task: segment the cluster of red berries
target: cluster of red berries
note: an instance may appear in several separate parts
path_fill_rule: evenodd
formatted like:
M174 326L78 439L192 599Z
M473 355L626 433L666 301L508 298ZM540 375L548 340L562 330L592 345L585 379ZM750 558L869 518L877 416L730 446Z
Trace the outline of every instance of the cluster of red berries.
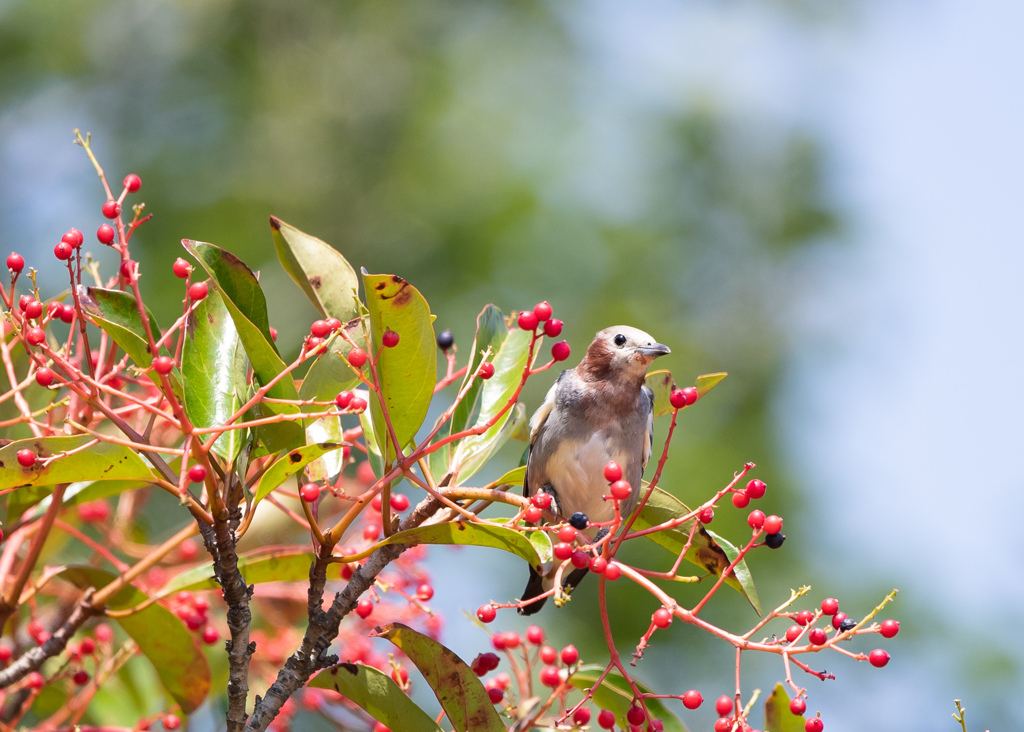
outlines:
M681 389L674 389L670 395L670 403L673 408L677 410L687 407L695 403L699 398L699 393L695 386L688 386Z
M350 391L346 390L340 392L334 399L335 406L342 411L348 411L354 413L364 412L368 405L366 399L356 395Z
M170 604L171 611L185 623L188 628L194 632L199 632L204 643L211 645L217 642L220 637L220 632L213 625L209 624L209 603L206 597L202 595L197 595L188 591L182 591L177 593Z
M564 325L562 321L552 318L553 311L551 306L546 300L534 306L533 310L525 310L519 313L516 324L523 330L535 332L542 323L543 334L551 338L557 338L561 333ZM551 352L553 360L559 362L568 359L571 353L571 349L566 341L559 341L552 345Z

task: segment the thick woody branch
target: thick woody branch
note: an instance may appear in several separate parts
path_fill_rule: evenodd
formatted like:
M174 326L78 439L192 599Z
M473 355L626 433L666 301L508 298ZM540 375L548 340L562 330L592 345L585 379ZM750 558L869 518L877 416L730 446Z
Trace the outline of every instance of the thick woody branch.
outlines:
M65 648L68 641L81 626L96 613L91 606L91 598L92 590L88 590L65 621L44 644L30 649L0 673L0 688L4 688L19 680L29 673L38 670L46 660L62 652Z

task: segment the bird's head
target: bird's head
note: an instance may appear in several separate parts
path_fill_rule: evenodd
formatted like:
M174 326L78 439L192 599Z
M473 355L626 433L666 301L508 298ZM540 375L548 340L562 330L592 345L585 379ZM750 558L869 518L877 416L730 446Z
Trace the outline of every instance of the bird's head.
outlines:
M592 378L601 378L618 377L642 381L651 362L659 356L669 354L670 349L645 332L629 326L614 326L598 332L589 347L579 368Z

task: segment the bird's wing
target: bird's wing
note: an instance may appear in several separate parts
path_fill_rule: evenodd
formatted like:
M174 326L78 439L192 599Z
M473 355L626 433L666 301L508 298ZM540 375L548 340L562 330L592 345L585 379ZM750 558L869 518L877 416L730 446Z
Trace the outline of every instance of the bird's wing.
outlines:
M653 448L653 432L654 418L653 411L654 395L652 390L646 386L642 386L642 392L645 398L644 408L646 412L646 420L645 439L643 445L642 470L645 468L651 456Z
M549 390L542 404L531 417L530 424L531 429L530 442L530 452L527 457L526 470L523 483L524 495L528 497L531 495L529 479L530 467L530 458L532 457L534 445L543 427L555 404L557 387L561 376L555 382Z

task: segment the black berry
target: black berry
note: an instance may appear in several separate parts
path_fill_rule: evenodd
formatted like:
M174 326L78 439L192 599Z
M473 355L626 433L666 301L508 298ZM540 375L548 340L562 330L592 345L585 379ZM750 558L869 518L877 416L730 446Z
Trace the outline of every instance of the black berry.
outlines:
M782 546L785 540L785 535L778 533L770 534L765 536L765 543L769 548L776 549Z
M589 524L589 520L587 515L582 512L575 512L569 519L569 524L574 528L578 530L584 530Z

